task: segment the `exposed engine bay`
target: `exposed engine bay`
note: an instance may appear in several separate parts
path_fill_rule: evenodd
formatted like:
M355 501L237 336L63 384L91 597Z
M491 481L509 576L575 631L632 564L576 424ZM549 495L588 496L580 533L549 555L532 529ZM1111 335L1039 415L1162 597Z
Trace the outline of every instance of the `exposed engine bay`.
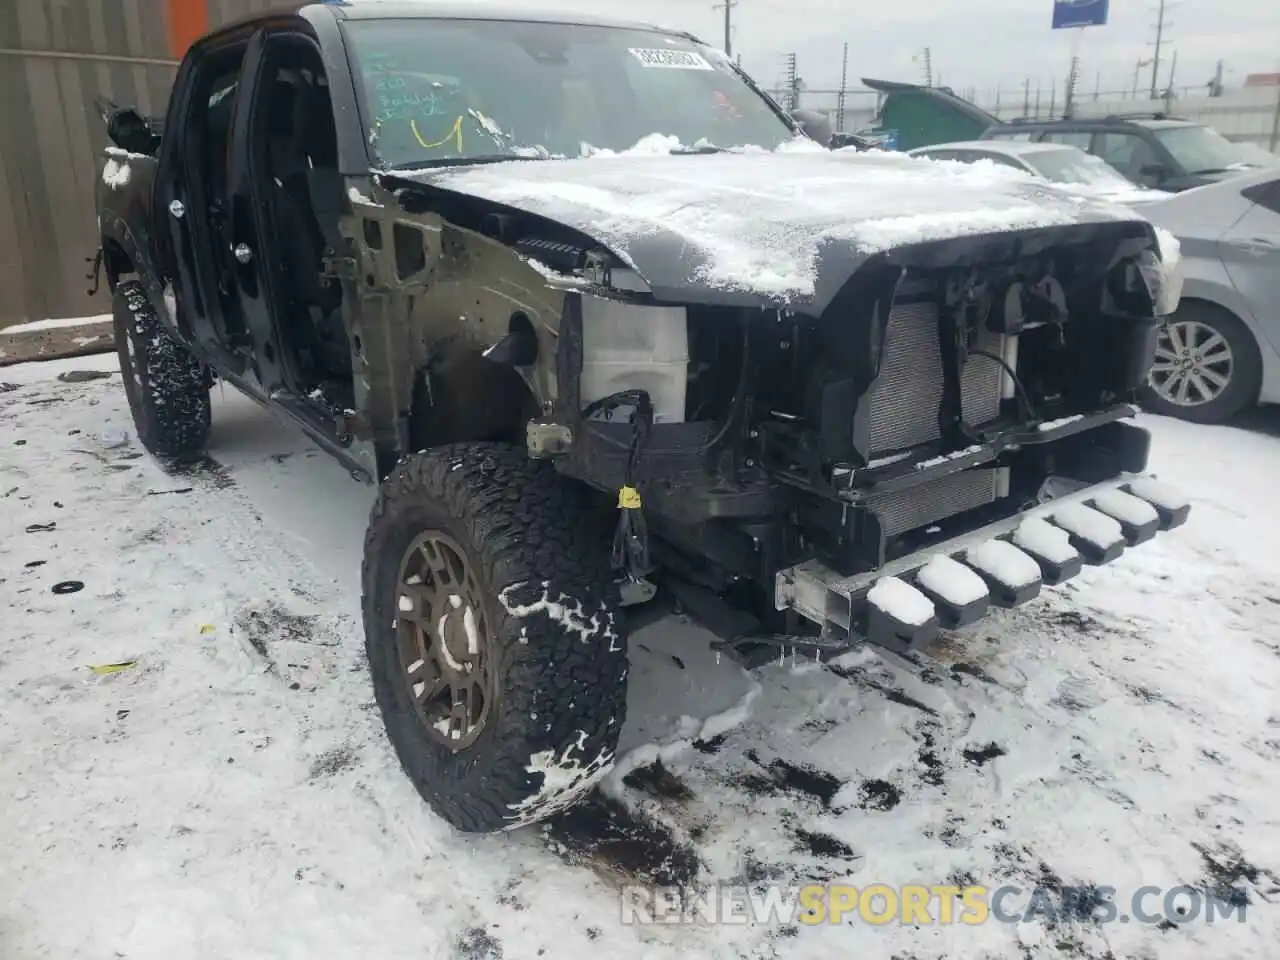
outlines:
M604 243L594 208L548 204L557 220L534 213L544 195L531 187L519 210L494 204L479 195L513 188L467 173L477 196L407 178L383 178L409 213L436 211L444 217L436 279L489 268L477 257L512 253L530 267L537 286L557 294L558 317L513 316L507 336L484 351L485 360L515 370L538 400L538 409L522 421L529 456L552 460L560 472L619 499L614 562L630 583L666 579L712 603L791 635L816 629L835 645L868 635L867 596L895 563L918 588L917 570L938 552L952 557L967 534L1008 537L1029 509L1107 483L1115 487L1146 468L1148 434L1131 423L1133 400L1153 357L1160 317L1171 312L1180 292L1147 223L1106 213L1060 225L955 236L867 251L843 242L808 241L818 264L813 295L776 300L712 285L680 235L640 231L632 257ZM889 631L918 646L938 624L957 626L981 616L993 595L982 589L981 609L924 589L932 604L925 630L897 621ZM1116 532L1087 495L1098 558L1114 559ZM806 604L794 585L813 578L827 598ZM1083 563L1093 540L1069 531L1073 555ZM1051 566L1035 586L1074 571ZM1154 533L1148 501L1141 532ZM1178 511L1164 510L1162 523L1180 522Z
M561 411L581 410L582 422L565 446L542 447L551 423L531 427L531 453L558 455L564 471L604 487L635 486L643 493L650 531L662 542L654 548L717 592L747 579L768 591L778 569L815 558L846 575L868 570L1035 502L1047 481L1091 483L1146 466L1146 432L1122 422L1154 349L1155 303L1130 240L1104 246L1092 241L960 268L880 263L861 270L821 317L701 306L645 306L586 295L571 297L560 333ZM648 410L636 408L639 393L648 397ZM651 421L637 426L638 411Z

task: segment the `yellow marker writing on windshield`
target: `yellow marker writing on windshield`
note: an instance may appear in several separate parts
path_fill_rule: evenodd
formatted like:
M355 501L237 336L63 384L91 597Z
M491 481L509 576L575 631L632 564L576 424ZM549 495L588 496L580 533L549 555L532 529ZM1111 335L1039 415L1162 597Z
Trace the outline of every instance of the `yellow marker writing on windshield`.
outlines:
M434 143L426 141L416 127L416 122L411 118L409 122L412 132L422 147L426 149L433 149L444 145L452 138L455 142L457 151L461 153L463 149L463 119L460 115L455 120L452 127L445 137Z

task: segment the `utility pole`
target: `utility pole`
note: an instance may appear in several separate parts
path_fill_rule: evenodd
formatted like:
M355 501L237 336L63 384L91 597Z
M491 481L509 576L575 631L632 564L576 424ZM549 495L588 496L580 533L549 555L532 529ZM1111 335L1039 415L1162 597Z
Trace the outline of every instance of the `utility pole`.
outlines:
M1138 90L1140 79L1140 72L1142 68L1152 63L1151 59L1143 59L1139 58L1135 64L1135 70L1132 91L1132 97L1135 101L1138 96Z
M798 87L799 79L797 69L797 55L793 53L788 53L785 59L785 72L784 89L787 101L786 108L794 111L798 106L799 92Z
M1030 116L1030 77L1024 79L1023 87L1024 93L1023 109L1022 113L1024 118Z
M1209 96L1214 98L1222 96L1223 88L1224 61L1221 59L1217 61L1215 73L1213 78L1209 84Z
M925 84L928 88L933 86L933 76L931 56L931 47L924 47L923 56L925 76Z
M1174 90L1174 85L1176 73L1177 56L1178 52L1175 47L1173 54L1170 68L1168 84L1164 92L1166 111L1171 108L1172 101L1175 97Z
M1274 153L1280 143L1280 87L1277 91L1276 107L1273 117L1273 124L1268 146L1268 149Z
M1073 55L1067 82L1064 109L1064 119L1071 119L1074 107L1075 92L1079 76L1080 57Z
M847 40L843 46L841 79L837 102L837 113L835 130L843 133L846 104L848 56L849 45Z
M1173 24L1166 24L1165 17L1168 5L1167 0L1159 0L1157 19L1155 26L1156 36L1154 43L1154 51L1152 59L1152 70L1150 94L1150 100L1158 100L1158 78L1160 63L1161 49L1163 44L1166 27Z
M739 0L725 0L725 2L713 5L712 9L724 9L724 50L726 54L731 57L732 53L731 45L732 41L731 37L732 31L732 11L738 4Z

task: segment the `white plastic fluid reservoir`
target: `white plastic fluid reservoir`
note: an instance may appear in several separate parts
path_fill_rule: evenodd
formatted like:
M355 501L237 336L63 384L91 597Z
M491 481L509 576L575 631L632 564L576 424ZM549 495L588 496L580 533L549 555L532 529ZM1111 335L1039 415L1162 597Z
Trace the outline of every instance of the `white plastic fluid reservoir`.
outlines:
M687 317L685 308L637 305L584 296L582 300L583 360L580 387L582 405L622 391L641 389L648 393L654 408L654 423L684 422L688 359ZM619 405L615 416L628 417L633 405Z

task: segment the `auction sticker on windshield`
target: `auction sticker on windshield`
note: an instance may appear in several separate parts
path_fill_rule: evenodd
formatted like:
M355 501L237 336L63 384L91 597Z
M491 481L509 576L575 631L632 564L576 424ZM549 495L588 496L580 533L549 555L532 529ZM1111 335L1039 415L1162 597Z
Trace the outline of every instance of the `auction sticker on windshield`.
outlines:
M658 68L704 70L713 70L712 65L699 54L693 51L643 48L629 48L629 52L638 59L643 66L651 68Z

